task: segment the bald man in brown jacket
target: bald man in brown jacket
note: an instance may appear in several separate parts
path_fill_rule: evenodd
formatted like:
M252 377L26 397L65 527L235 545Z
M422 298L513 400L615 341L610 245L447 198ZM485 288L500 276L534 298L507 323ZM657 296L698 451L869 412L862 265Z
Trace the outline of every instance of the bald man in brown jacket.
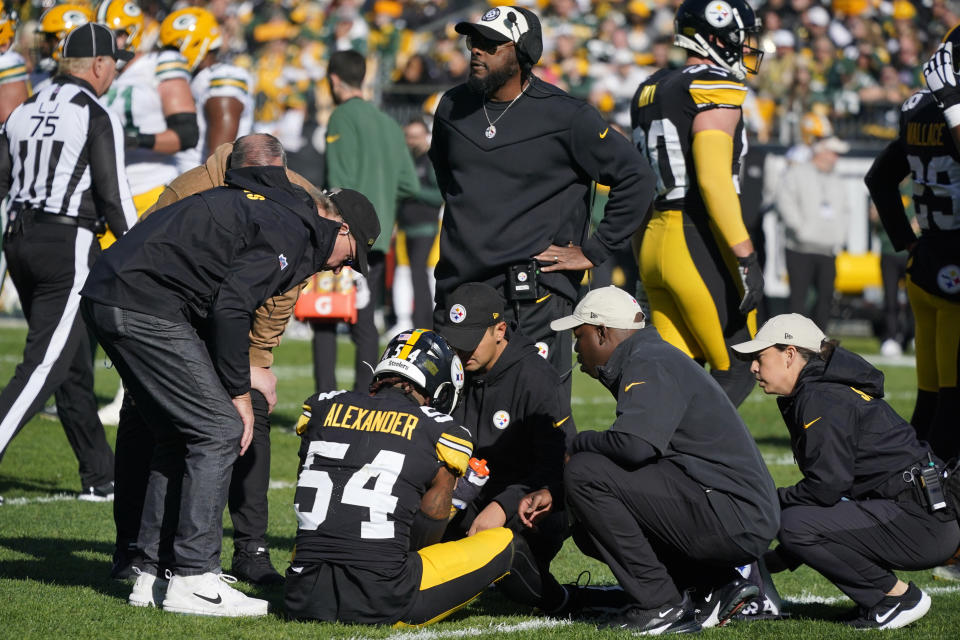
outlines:
M269 414L276 402L276 378L270 369L273 362L272 349L278 345L304 283L268 300L256 312L250 333L251 396L255 415L254 434L250 449L234 463L228 505L234 527L234 552L231 573L240 579L259 584L274 584L282 582L282 577L271 564L265 538L268 512L267 494L270 466ZM130 577L137 552L136 543L153 445L152 436L130 400L125 397L117 434L116 481L114 516L117 532L116 548L111 576L117 578ZM143 213L143 217L196 193L224 185L224 177L228 167L286 165L279 142L264 134L253 134L237 140L238 151L234 153L234 144L228 143L218 146L204 164L187 171L169 184L152 207ZM288 180L304 189L316 199L320 198L318 189L299 174L287 169ZM328 211L333 205L324 196Z

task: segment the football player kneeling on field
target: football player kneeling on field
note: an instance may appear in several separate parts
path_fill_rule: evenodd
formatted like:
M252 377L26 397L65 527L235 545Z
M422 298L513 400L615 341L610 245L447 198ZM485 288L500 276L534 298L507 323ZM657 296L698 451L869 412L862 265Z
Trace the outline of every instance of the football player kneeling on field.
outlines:
M440 335L422 328L399 334L389 343L375 370L369 393L341 391L324 393L308 398L296 430L301 437L299 477L294 502L299 524L294 557L286 575L285 604L290 619L421 627L440 620L465 605L509 571L513 555L513 534L503 527L491 528L464 540L438 544L451 514L453 486L466 472L474 446L472 433L449 417L463 388L464 373L460 359Z

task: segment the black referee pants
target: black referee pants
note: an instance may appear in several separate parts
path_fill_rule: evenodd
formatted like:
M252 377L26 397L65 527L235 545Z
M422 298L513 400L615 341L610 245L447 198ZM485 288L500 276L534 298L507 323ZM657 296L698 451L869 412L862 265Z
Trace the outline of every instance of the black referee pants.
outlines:
M52 393L56 395L58 413L68 440L77 458L82 488L104 485L113 479L113 456L97 414L92 361L92 340L79 311L79 291L100 252L98 244L91 230L21 218L13 223L5 237L4 248L12 281L16 287L29 328L22 359L0 396L0 459L15 434L39 411Z
M680 601L685 588L711 589L726 584L737 576L735 567L753 562L755 558L736 544L714 512L703 489L680 469L670 462L659 460L633 470L625 470L600 454L581 452L573 455L565 467L564 481L569 508L574 519L573 538L582 552L606 563L627 594L641 607L649 609Z
M374 322L374 312L384 290L385 266L385 255L378 251L371 251L368 255L369 264L367 282L370 292L370 300L366 307L358 309L357 323L349 325L351 336L356 348L354 385L353 390L360 392L366 392L372 380L373 370L379 360L379 335ZM315 385L318 392L323 392L340 389L336 381L337 348L336 337L337 322L312 322L313 334L312 347Z
M781 515L780 548L822 574L861 607L870 608L876 605L898 580L892 570L925 570L941 564L954 554L960 542L960 529L955 519L943 522L916 503L901 504L892 500L841 501L831 507L811 506L795 506L784 509Z

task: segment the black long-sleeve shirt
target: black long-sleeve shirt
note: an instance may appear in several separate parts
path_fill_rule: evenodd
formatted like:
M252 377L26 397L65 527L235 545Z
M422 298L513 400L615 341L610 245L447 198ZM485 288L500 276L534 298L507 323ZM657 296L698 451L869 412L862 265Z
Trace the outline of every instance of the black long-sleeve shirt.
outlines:
M151 214L103 254L90 273L81 295L101 303L179 322L188 321L206 336L217 372L230 395L237 396L249 390L248 334L254 310L270 297L282 293L322 268L334 245L338 224L319 217L313 205L301 199L291 188L283 167L249 167L226 172L227 186L204 191Z
M124 166L124 135L119 119L99 102L90 84L74 76L59 75L48 85L15 109L8 118L0 135L0 200L11 194L11 210L15 213L24 209L41 210L51 214L79 218L91 227L100 219L105 220L117 237L122 235L138 220Z
M654 197L656 180L648 163L625 137L612 130L593 107L534 77L523 95L513 103L486 102L488 118L496 121L496 136L487 139L484 132L490 126L482 108L483 99L463 84L445 93L436 112L430 155L446 205L440 241L440 258L437 268L437 304L442 307L447 294L464 282L481 281L496 287L502 283L507 266L527 261L551 245L577 244L594 264L599 264L624 245L642 221ZM593 235L588 238L592 181L611 187L604 217ZM582 272L555 272L542 275L544 284L575 300Z

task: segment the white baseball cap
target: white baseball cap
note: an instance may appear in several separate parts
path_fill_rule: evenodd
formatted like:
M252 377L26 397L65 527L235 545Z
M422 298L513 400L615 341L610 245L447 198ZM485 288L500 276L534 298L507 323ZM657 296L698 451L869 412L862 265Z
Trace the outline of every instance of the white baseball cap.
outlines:
M641 307L634 297L622 289L613 285L591 290L577 305L572 315L560 318L551 322L550 328L555 331L563 331L575 328L583 324L602 325L609 328L626 329L642 329L645 325L644 317ZM637 320L638 314L641 319Z
M769 319L760 329L753 340L731 346L732 349L742 354L753 354L775 345L791 345L807 349L816 352L820 351L822 342L826 337L813 321L803 315L792 313L779 315Z

